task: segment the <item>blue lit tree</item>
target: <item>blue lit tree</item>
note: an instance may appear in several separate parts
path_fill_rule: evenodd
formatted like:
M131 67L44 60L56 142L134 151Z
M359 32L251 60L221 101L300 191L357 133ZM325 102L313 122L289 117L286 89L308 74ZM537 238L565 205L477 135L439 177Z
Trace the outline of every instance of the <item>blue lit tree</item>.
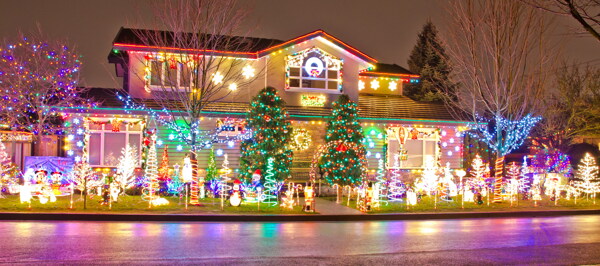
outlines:
M448 49L455 73L453 79L461 85L455 90L444 88L447 102L458 119L472 121L468 134L486 143L496 156L494 202L502 201L500 196L504 166L504 156L522 145L532 129L540 120L536 115L539 111L547 73L543 68L548 64L554 53L549 52L544 38L545 16L539 15L539 11L519 1L474 1L472 2L456 2L453 6L453 15L448 36Z

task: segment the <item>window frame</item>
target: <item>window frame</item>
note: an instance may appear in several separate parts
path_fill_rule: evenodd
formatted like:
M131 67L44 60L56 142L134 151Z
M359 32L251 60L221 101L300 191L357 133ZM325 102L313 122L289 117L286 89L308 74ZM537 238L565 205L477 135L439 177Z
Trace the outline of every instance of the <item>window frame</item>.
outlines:
M288 55L285 59L286 90L293 92L314 92L334 94L341 94L343 90L343 82L342 78L343 74L343 59L338 58L331 55L316 47L312 47L304 50L292 55ZM324 78L316 77L304 77L305 67L305 59L311 57L313 53L318 53L318 57L324 64ZM302 86L304 80L313 81L323 81L325 84L324 88L306 87ZM295 87L291 86L292 79L299 81L299 87ZM298 75L291 76L291 69L298 69ZM329 77L329 71L336 71L336 77L334 78ZM329 88L329 83L334 82L338 85L334 88Z
M431 136L427 136L421 137L415 140L421 141L422 154L415 156L421 156L421 166L404 166L404 161L399 159L399 163L398 167L394 167L394 152L390 149L388 149L387 153L387 163L389 169L423 169L425 166L427 156L432 156L436 161L441 155L441 151L439 147L441 137L437 128L418 128L418 131L423 132L427 132L427 134L434 134ZM397 139L392 138L388 135L386 139L386 143L389 148L391 141L398 143L395 145L400 145ZM434 153L432 154L427 153L427 143L433 143ZM407 141L414 141L408 135L405 141L405 146ZM411 129L415 127L405 127L407 129ZM406 155L409 156L408 150Z
M151 58L146 60L146 68L149 69L146 79L147 79L147 86L150 90L155 91L160 90L164 88L174 88L165 84L166 74L169 69L169 64L168 60L153 58ZM177 75L177 82L176 89L183 90L191 88L193 83L193 72L194 68L190 67L189 66L190 72L189 82L188 86L182 86L182 78L183 66L185 63L176 60L177 67L176 71ZM160 79L160 85L152 84L153 74L153 62L157 62L161 64Z
M131 130L127 124L125 124L125 130L121 130L118 132L113 132L112 129L106 129L106 126L108 123L104 124L99 124L101 127L101 129L89 129L90 137L94 134L100 134L100 164L98 165L90 164L91 167L97 167L104 168L102 167L111 168L115 168L117 165L111 165L105 164L105 133L118 134L125 134L125 141L126 145L130 143L130 135L139 135L138 152L137 150L138 158L138 165L135 167L141 167L142 144L143 138L143 130L140 126L139 132L138 130ZM92 146L88 143L88 151ZM121 156L121 154L118 155Z

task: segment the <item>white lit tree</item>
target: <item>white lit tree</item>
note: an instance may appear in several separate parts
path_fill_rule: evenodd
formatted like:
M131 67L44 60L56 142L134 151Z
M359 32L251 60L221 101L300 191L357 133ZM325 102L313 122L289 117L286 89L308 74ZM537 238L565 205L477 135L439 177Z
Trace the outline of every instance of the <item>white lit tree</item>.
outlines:
M405 191L405 189L401 180L400 172L398 168L399 166L398 159L398 155L394 155L394 170L392 170L389 185L388 198L390 202L397 202L402 200L402 195Z
M229 167L228 155L224 153L224 160L222 164L219 187L219 192L221 200L221 208L223 211L224 205L225 197L228 196L230 189L231 191L231 187L228 182L232 179L228 176L231 174L231 170Z
M388 198L387 194L389 193L389 188L388 183L386 177L386 170L383 158L378 160L378 165L376 183L376 187L374 187L378 190L377 194L378 198L374 199L378 202L377 204L385 203L386 205L388 202Z
M135 182L135 169L138 164L138 159L137 152L132 145L127 144L122 150L122 155L119 159L119 162L117 166L117 174L115 180L120 187L123 194L126 189L131 187Z
M2 197L2 190L4 187L8 187L16 185L17 183L15 179L16 172L16 167L11 161L10 157L6 151L5 145L0 140L0 197Z
M472 177L471 182L474 185L480 188L485 184L484 176L485 176L487 169L487 168L479 154L477 154L473 160L471 166L471 168L470 173Z
M158 166L156 146L156 134L153 134L151 138L150 144L148 150L148 154L146 160L145 177L144 181L143 198L149 201L150 206L152 206L154 200L158 199L158 192L159 188L158 179Z
M425 163L425 166L422 173L421 177L417 180L416 185L417 189L421 190L425 192L430 196L437 188L439 180L438 172L439 168L436 164L434 158L431 156L427 156Z
M578 190L583 193L590 194L595 193L600 191L600 180L598 176L599 173L595 158L588 153L586 153L584 157L579 164L576 176L579 179L574 182L574 187Z

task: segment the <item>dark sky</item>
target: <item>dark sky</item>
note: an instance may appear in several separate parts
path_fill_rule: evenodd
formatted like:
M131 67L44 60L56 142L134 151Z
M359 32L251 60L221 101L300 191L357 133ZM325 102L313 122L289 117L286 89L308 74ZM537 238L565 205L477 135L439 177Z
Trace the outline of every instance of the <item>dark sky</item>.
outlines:
M247 0L257 4L249 19L249 25L257 25L252 35L256 36L286 40L318 29L322 29L346 42L382 62L395 63L406 66L406 60L416 40L417 35L425 21L430 17L442 32L445 22L445 8L453 1L415 0L411 1L393 0ZM66 38L73 44L84 57L84 64L82 85L98 87L117 87L121 85L114 79L114 67L107 63L106 57L110 49L112 41L120 26L131 26L135 18L149 13L145 7L146 1L139 0L0 0L0 36L4 38L14 36L19 29L26 32L35 30L37 22L41 25L43 32L52 36ZM587 62L592 60L597 66L600 58L600 43L592 38L575 37L567 33L578 29L576 24L569 19L559 18L557 24L556 39L561 39L565 57L572 62Z

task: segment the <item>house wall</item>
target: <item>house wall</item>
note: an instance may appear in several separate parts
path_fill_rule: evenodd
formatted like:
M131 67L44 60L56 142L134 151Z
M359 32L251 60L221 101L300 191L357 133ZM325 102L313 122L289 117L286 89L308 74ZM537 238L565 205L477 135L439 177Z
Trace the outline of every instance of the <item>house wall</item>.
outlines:
M320 37L318 37L291 47L277 51L269 55L255 60L249 59L229 59L232 60L244 60L240 63L239 61L234 71L240 71L246 65L250 65L255 69L257 74L253 80L231 94L227 88L222 89L220 94L215 95L215 98L221 98L227 96L221 101L230 102L249 102L260 90L266 86L272 86L279 90L281 96L286 102L288 106L301 106L300 99L301 95L306 94L324 94L327 98L326 106L331 106L331 103L336 100L340 93L346 94L353 100L358 102L358 89L359 71L368 68L369 64ZM336 91L315 90L310 92L298 92L285 90L286 74L285 61L287 56L313 47L317 47L333 56L343 60L342 79L343 90L341 93ZM152 98L152 93L145 91L145 82L144 78L146 65L145 52L130 52L129 65L132 66L128 69L130 77L129 86L129 91L133 98Z

